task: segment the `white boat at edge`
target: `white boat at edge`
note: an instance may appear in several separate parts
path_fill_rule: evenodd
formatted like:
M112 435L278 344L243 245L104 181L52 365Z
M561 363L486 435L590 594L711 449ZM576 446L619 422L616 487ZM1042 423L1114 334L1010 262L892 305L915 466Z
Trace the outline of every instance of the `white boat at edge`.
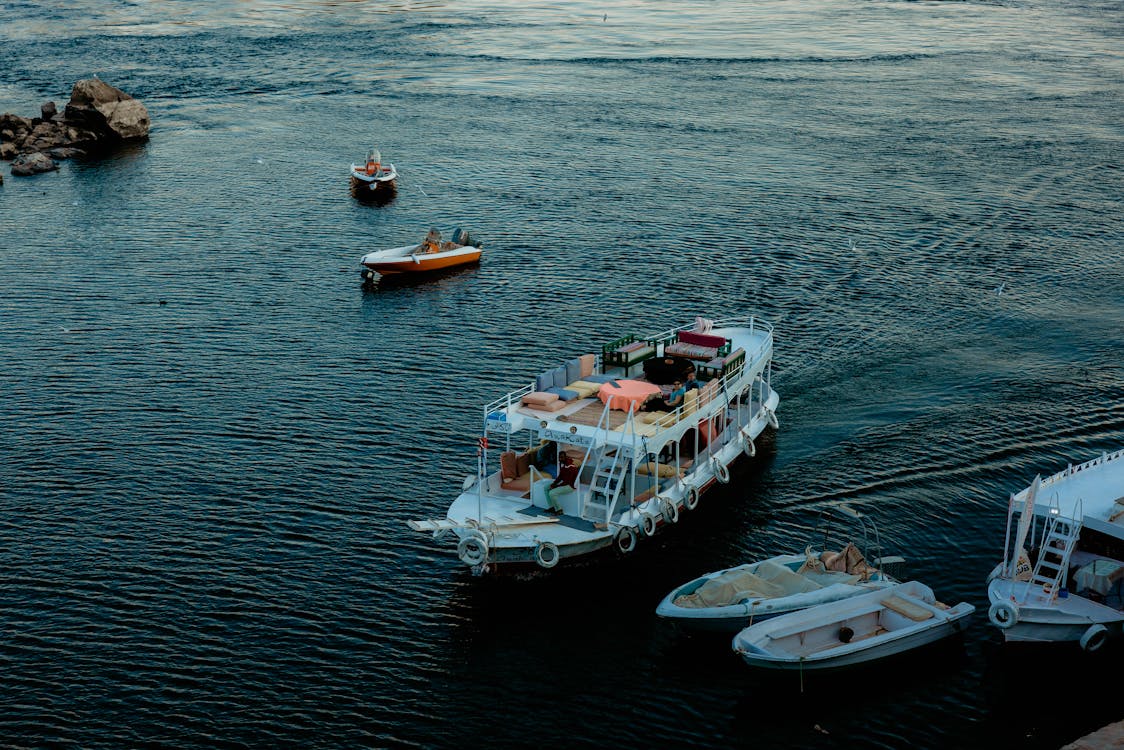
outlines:
M698 505L702 496L715 484L730 482L729 466L740 456L756 454L755 441L767 427L776 427L779 396L771 387L772 326L746 314L712 322L707 335L725 340L724 350L733 358L678 408L654 416L630 407L626 413L613 407L613 398L602 404L594 393L571 399L555 412L523 403L524 397L537 392L535 382L523 386L484 406L476 470L465 479L462 492L452 501L445 518L408 521L410 528L456 542L458 557L477 574L551 568L604 550L627 554ZM546 441L578 459L579 475L572 492L561 493L562 514L551 514L542 490L549 477L533 470L531 491L509 490L500 464L502 454L539 445ZM588 355L593 371L587 376L602 383L635 379L628 375L641 361L623 364L607 360L621 356L607 344L599 355ZM690 324L634 339L643 347L651 347L651 358L662 358L683 332L695 333Z
M734 633L759 621L820 604L847 598L901 582L886 573L883 566L905 562L899 557L882 557L880 540L875 523L843 502L829 505L813 538L822 537L818 553L811 544L801 554L783 554L702 575L672 589L657 605L656 615L687 630ZM846 541L834 544L832 514L857 521L858 529L844 537ZM840 547L838 552L829 551L830 546ZM855 539L861 543L861 550L854 544Z
M950 607L939 602L930 588L917 581L909 581L875 591L771 618L740 631L732 640L732 648L750 666L784 670L806 670L845 667L893 656L937 641L962 631L975 608L965 601Z
M1009 498L1003 559L988 576L989 621L998 628L1006 642L1076 642L1086 651L1098 651L1110 637L1120 637L1124 629L1124 450L1117 450L1034 482Z

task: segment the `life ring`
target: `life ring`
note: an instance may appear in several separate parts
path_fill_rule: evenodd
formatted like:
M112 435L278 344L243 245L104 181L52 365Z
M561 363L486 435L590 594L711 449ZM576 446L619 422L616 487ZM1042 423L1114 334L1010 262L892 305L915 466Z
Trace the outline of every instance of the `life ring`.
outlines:
M621 526L616 534L615 541L618 550L626 554L631 552L635 549L637 542L637 536L636 532L632 527L626 526Z
M1019 613L1018 607L1012 602L1008 601L998 601L991 605L988 612L988 617L990 622L997 627L1001 629L1007 629L1013 626L1017 622Z
M769 425L775 429L779 429L779 423L777 418L774 412L766 406L763 408L765 412L766 419Z
M1097 651L1107 642L1108 634L1108 630L1103 624L1094 624L1089 627L1082 636L1079 643L1083 650L1090 653Z
M712 467L716 478L720 483L725 484L730 481L729 469L716 457L711 459Z
M679 520L679 514L678 505L669 498L663 498L660 503L661 512L666 522L674 524Z
M699 500L699 492L698 488L694 486L691 486L687 488L684 498L684 505L686 509L691 510L695 509L697 507Z
M657 525L657 519L655 515L651 513L646 512L641 515L641 522L640 526L643 533L648 537L652 537L656 533Z
M558 548L554 543L547 541L540 541L535 549L535 560L542 568L552 568L559 562L560 556Z
M746 455L751 458L755 456L756 450L753 439L747 430L743 430L741 434L743 445L743 449Z
M460 540L457 549L459 558L468 565L478 565L484 563L488 556L489 548L485 534L479 530L475 530Z

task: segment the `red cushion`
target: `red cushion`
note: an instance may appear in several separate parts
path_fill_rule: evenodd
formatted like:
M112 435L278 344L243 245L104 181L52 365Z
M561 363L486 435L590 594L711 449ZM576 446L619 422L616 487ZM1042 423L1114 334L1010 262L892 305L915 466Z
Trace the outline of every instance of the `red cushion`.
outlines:
M683 331L678 334L678 340L684 343L707 347L716 348L723 346L727 341L724 337L690 331Z

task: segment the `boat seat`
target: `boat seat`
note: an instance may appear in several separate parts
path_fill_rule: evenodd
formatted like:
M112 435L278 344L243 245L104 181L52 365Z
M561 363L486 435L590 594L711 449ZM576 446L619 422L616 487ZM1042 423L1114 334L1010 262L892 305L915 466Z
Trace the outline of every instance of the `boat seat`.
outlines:
M891 595L882 601L883 606L914 621L920 622L934 617L933 612L919 604L902 598L896 595Z

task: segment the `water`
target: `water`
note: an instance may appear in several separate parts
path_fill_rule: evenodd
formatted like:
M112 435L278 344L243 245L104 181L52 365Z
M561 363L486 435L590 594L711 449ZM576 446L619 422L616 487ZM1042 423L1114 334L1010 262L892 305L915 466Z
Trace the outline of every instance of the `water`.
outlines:
M1089 682L1106 661L998 650L986 616L984 579L1001 549L1006 496L1034 478L1124 444L1124 266L1121 262L1123 74L1120 3L810 2L402 2L378 3L6 3L0 6L0 110L31 116L45 99L64 104L74 81L95 74L144 101L154 122L150 141L112 157L0 186L0 672L0 744L10 747L530 747L1057 747L1120 717ZM481 406L545 368L618 336L744 310L774 321L781 428L725 490L627 560L523 583L475 579L443 548L404 521L441 515L472 464ZM946 601L968 600L980 608L963 641L886 668L827 678L767 678L744 669L723 639L684 638L654 619L654 605L673 586L702 572L803 545L824 505L842 497L874 517L889 548ZM415 241L431 226L468 228L488 245L482 265L434 281L362 290L356 260L365 251ZM345 169L374 142L402 174L398 200L379 209L348 196ZM1052 699L1026 698L1049 675L1066 687Z

